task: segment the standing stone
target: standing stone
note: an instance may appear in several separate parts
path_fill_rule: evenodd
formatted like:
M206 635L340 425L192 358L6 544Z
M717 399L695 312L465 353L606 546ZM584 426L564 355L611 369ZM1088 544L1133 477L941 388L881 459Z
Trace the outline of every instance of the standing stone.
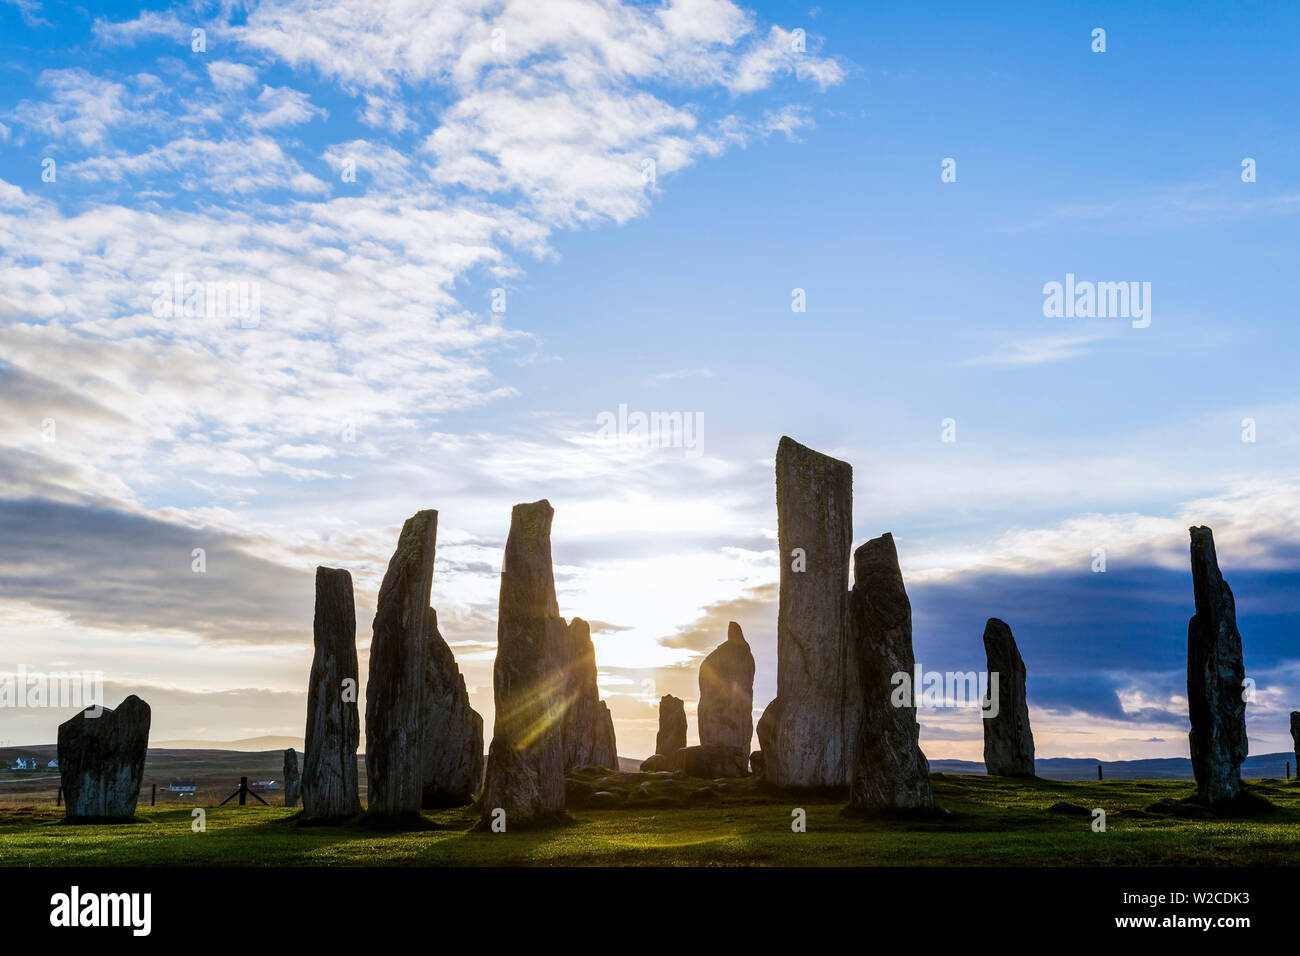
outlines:
M712 651L701 663L698 677L699 685L698 726L701 745L719 744L741 749L747 759L751 748L753 732L753 685L755 666L753 655L740 626L735 622L729 622L727 640Z
M614 725L612 714L605 701L601 700L599 704L599 710L596 720L596 727L593 736L596 743L593 747L593 764L616 771L620 769Z
M666 695L661 698L659 706L659 725L656 740L656 754L667 755L685 747L687 739L687 720L683 700L671 695Z
M1290 726L1295 755L1295 762L1293 766L1296 772L1296 777L1300 779L1300 712L1291 712L1290 717Z
M565 806L565 785L563 773L564 666L568 627L558 613L551 556L550 533L554 511L547 500L514 506L502 567L499 606L497 653L494 668L495 723L482 799L482 829L491 827L496 810L504 810L507 828L550 822L563 813Z
M1035 776L1033 739L1029 721L1026 694L1026 669L1009 625L998 619L989 618L983 637L987 658L990 692L983 713L984 739L984 758L987 774L1002 776ZM995 709L992 700L993 677L996 675L998 693Z
M909 809L934 807L928 762L919 745L919 725L916 718L915 687L911 699L895 699L896 674L906 675L906 686L912 685L915 663L912 640L911 610L891 533L887 533L860 546L854 554L854 586L850 595L850 626L855 642L863 692L863 721L851 785L850 804L855 809Z
M768 781L780 787L843 787L850 783L861 716L860 676L848 630L848 573L852 533L852 469L848 463L820 454L784 436L779 442L776 459L776 485L780 578L777 641L777 695L761 716L757 729Z
M424 711L421 723L422 808L432 809L469 804L481 788L484 770L483 719L470 706L469 695L452 651L439 632L436 611L430 606L426 614L423 667L424 677Z
M301 794L301 781L298 760L296 752L292 747L284 751L284 803L285 807L293 808L298 806Z
M151 719L150 706L134 695L130 695L115 709L90 707L58 726L57 749L60 777L68 821L127 822L134 817L144 770Z
M1211 528L1190 527L1192 576L1196 614L1188 622L1188 695L1191 729L1189 736L1191 757L1199 801L1213 805L1229 801L1241 794L1240 767L1249 753L1245 722L1244 669L1241 638L1236 626L1234 597L1219 571Z
M349 571L318 566L316 574L314 629L314 654L309 683L302 784L304 817L313 820L337 820L361 813L358 785L357 753L360 727L357 699L358 667L355 638L356 626L353 585Z
M568 625L565 649L567 659L564 672L566 684L563 732L564 766L565 770L589 766L597 766L618 771L618 763L612 718L605 703L599 698L595 652L588 622L576 616Z
M436 544L437 511L423 510L406 520L381 586L374 620L366 695L366 762L370 811L387 816L418 814L421 807L423 783L420 731L424 707L423 653Z

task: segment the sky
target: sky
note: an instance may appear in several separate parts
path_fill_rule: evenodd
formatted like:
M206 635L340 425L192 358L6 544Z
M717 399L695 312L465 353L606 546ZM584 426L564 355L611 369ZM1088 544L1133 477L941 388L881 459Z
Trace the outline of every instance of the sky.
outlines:
M964 4L898 5L595 0L101 5L0 1L0 670L102 670L110 706L132 692L152 703L154 740L303 735L315 566L348 567L355 581L362 675L378 586L403 520L423 507L440 511L432 604L488 728L500 563L512 504L549 498L560 613L592 621L602 690L624 755L651 753L660 694L684 697L694 743L698 661L739 621L756 655L755 718L775 693L777 548L773 464L782 434L854 465L854 544L893 532L914 609L914 649L925 671L981 670L984 620L1006 619L1025 657L1038 756L1186 756L1186 624L1193 610L1187 526L1210 524L1235 601L1254 698L1246 711L1253 754L1291 749L1286 715L1300 704L1300 488L1294 268L1300 248L1300 93L1295 64L1300 12L1285 4ZM1049 314L1051 282L1136 283L1146 316ZM979 712L940 706L919 711L922 747L931 758L981 759ZM692 440L647 444L608 435L620 411L681 413ZM70 709L0 710L0 742L49 743ZM231 307L189 308L176 284L235 283Z

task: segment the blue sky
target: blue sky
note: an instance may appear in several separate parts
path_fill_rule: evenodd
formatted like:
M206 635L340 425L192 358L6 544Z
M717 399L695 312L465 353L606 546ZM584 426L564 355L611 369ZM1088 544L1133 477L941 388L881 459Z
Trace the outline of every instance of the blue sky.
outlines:
M399 4L116 7L0 2L0 504L11 544L0 555L0 667L100 667L115 688L151 691L161 738L301 734L314 565L349 566L357 579L360 639L400 520L422 506L441 509L435 602L480 711L489 719L497 570L512 503L550 498L562 613L594 619L602 682L626 754L649 752L657 693L695 698L695 664L739 620L758 656L757 709L774 693L775 557L772 456L782 433L854 464L856 542L892 530L913 597L917 656L938 671L979 667L983 619L1006 618L1022 643L1041 755L1123 757L1185 754L1184 655L1191 598L1186 526L1212 524L1260 693L1249 714L1253 752L1287 749L1286 713L1297 704L1295 548L1299 540L1293 274L1300 186L1294 58L1300 15L1286 6L1038 4L876 9L864 4L446 3L436 16ZM152 285L179 270L195 280L258 282L260 325L151 316ZM1043 286L1070 273L1082 280L1150 282L1152 323L1044 317ZM595 418L620 406L702 415L702 454L601 445ZM930 757L979 757L979 720L966 712L921 712ZM52 739L48 715L6 716L0 739ZM207 548L209 571L190 573L190 548ZM1094 548L1107 549L1106 574L1090 571ZM193 27L207 30L205 52L190 49ZM1095 27L1106 29L1106 52L1090 50Z

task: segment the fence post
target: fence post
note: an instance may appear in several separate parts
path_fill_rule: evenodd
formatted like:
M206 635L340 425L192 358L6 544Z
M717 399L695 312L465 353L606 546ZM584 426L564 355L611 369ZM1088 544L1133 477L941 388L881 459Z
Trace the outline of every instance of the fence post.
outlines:
M241 776L238 802L240 806L246 805L246 797L248 790L247 782L248 778L246 776L242 777Z
M1097 769L1097 776L1099 781L1103 779L1103 769L1101 764L1098 764Z
M60 783L56 795L56 807L61 806L62 788Z
M151 806L156 806L157 783L152 784L151 801Z

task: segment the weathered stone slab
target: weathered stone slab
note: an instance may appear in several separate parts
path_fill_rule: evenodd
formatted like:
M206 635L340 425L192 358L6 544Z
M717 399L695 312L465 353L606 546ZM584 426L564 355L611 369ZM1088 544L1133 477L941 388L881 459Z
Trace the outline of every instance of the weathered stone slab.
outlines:
M1203 526L1189 528L1195 612L1188 625L1188 696L1191 727L1189 741L1198 802L1214 805L1230 802L1241 794L1240 767L1248 755L1244 693L1244 665L1240 635L1236 626L1234 596L1220 573L1211 529Z
M595 652L588 622L576 616L568 626L565 648L565 709L563 727L564 766L566 770L587 766L597 766L617 771L618 763L612 718L605 703L599 698Z
M369 811L386 816L418 815L422 803L423 775L421 729L424 707L423 654L436 545L437 511L423 510L406 520L380 589L373 626L366 691L366 758Z
M293 808L298 806L301 798L301 780L297 753L292 747L284 751L284 803L285 807Z
M663 695L659 705L659 724L656 740L656 753L666 755L685 747L687 740L687 719L683 700L672 695Z
M1291 712L1290 717L1290 729L1293 739L1293 743L1295 755L1295 761L1292 766L1297 777L1300 777L1300 712Z
M755 664L752 652L737 622L729 622L727 640L716 648L702 661L698 676L700 693L698 711L699 734L701 745L715 744L738 748L749 754L753 736L753 687Z
M424 711L421 726L422 782L422 808L427 809L467 805L481 789L484 773L484 738L482 717L471 708L467 690L453 653L439 632L436 612L431 606L426 613L423 667L424 675Z
M558 613L551 556L550 531L554 512L548 501L515 505L503 561L499 603L498 644L494 670L495 722L483 793L481 827L490 827L496 810L505 810L507 828L548 823L565 811L563 731L565 682L563 673L568 627Z
M358 668L355 637L356 627L353 586L350 574L347 570L317 567L314 629L314 655L309 682L302 788L304 817L311 820L333 820L351 817L361 812L358 785L357 751L359 743Z
M861 718L860 673L848 629L848 572L852 533L852 466L782 437L775 457L780 577L777 644L777 697L766 709L757 726L766 780L781 787L838 787L850 784Z
M134 817L143 776L151 719L150 706L135 695L130 695L115 709L90 707L58 726L57 750L61 783L68 822L128 822Z
M640 769L645 772L666 771L683 771L687 776L708 779L744 777L748 775L748 755L743 749L721 744L711 744L683 747L666 754L657 754L642 762Z
M1005 622L991 617L987 622L983 638L986 651L990 691L996 674L998 693L995 716L990 716L992 708L986 707L983 715L984 739L984 758L987 774L1003 776L1035 776L1034 744L1029 721L1026 692L1026 668L1011 630Z
M910 685L916 667L912 643L911 607L904 584L892 535L887 533L858 547L854 557L854 586L850 596L850 621L859 663L863 696L862 723L850 794L850 806L860 810L930 809L934 804L928 762L919 745L919 725L916 718L915 692L908 701L895 696L895 675L903 674Z

